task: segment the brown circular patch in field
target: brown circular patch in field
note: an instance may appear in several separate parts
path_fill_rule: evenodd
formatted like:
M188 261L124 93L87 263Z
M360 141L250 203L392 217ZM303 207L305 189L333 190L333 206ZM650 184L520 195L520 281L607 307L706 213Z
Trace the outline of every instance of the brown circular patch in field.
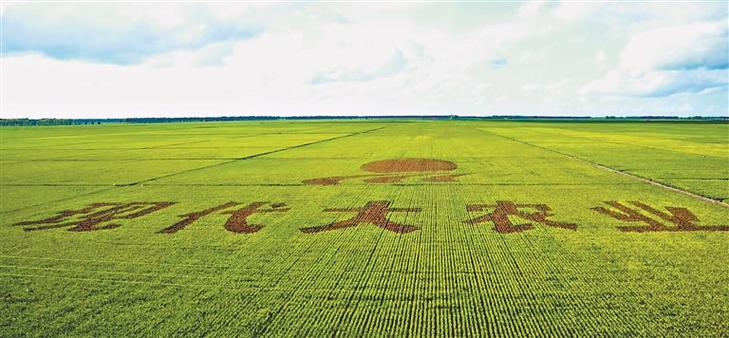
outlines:
M454 163L449 161L435 159L415 158L400 158L398 159L392 159L369 162L361 166L361 169L365 171L379 173L391 173L414 172L447 171L455 170L458 166Z

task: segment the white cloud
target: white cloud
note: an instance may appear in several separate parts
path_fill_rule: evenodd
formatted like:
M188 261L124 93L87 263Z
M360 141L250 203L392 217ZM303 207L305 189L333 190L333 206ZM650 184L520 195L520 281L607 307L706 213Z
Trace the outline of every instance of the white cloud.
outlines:
M245 15L238 18L217 15L207 7L193 4L182 5L149 3L133 4L94 3L78 4L16 3L5 7L2 16L2 54L37 52L58 59L80 59L106 63L125 64L138 63L153 55L183 49L197 49L216 42L250 38L260 32L261 28L247 20Z
M662 26L638 32L632 35L622 51L619 66L608 72L604 78L593 81L583 87L580 92L584 94L602 94L647 97L660 97L681 94L699 93L724 87L729 83L729 37L725 20L673 26Z
M549 1L543 0L532 0L526 2L520 6L517 15L518 17L527 19L534 18L541 14L546 7L549 3Z
M69 15L59 16L57 6L34 5L12 20L34 30L14 36L16 42L26 37L25 52L4 53L0 60L3 70L0 115L4 117L22 116L73 117L228 115L268 114L542 114L559 115L638 111L639 107L669 113L678 106L691 106L694 113L726 114L726 75L714 55L727 46L718 42L715 23L726 23L726 13L716 16L715 5L651 4L565 4L537 2L525 5L480 3L391 4L369 3L341 4L293 3L238 4L115 4L78 4L60 7ZM687 31L675 46L640 42L653 36L671 35L675 26ZM233 36L217 32L224 27L260 29L252 36ZM645 48L672 50L676 53L646 57ZM59 45L72 50L70 54L52 52ZM15 11L13 3L3 17L3 23ZM90 36L104 42L82 41Z
M672 70L703 68L714 69L724 69L729 67L729 31L726 20L720 21L702 22L685 25L661 27L638 33L631 38L621 55L621 66L631 71L638 72L649 70Z
M605 6L606 2L598 2L594 1L588 2L580 2L562 1L551 13L554 17L563 20L583 20L587 19L594 14L598 12L601 8Z
M572 79L563 79L556 82L544 84L534 83L527 84L522 87L522 90L528 92L532 93L543 92L554 92L560 90L564 88L572 83Z
M356 67L346 67L350 69L338 69L319 72L310 80L311 84L318 84L347 81L370 81L380 78L392 76L397 74L405 69L407 65L407 61L400 50L395 50L390 58L378 64L371 64L363 68L362 66Z
M729 82L729 76L726 71L722 70L659 71L642 72L636 75L618 71L611 71L602 79L593 82L583 87L581 93L595 93L615 95L658 97L689 93L700 93L704 91L725 87Z

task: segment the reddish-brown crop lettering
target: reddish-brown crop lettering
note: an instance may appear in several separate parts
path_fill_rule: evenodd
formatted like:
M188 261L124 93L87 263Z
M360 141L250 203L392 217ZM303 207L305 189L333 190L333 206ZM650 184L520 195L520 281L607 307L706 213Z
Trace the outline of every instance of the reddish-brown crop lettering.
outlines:
M543 224L549 226L575 230L577 224L558 222L546 219L552 215L551 208L544 204L517 204L511 201L497 201L497 204L474 204L465 206L468 212L478 212L493 209L493 212L464 221L467 224L476 224L489 222L493 222L495 231L502 233L509 233L525 231L533 228L532 223L516 224L512 223L508 216L515 216L527 220ZM532 212L521 210L526 208L534 210Z
M203 210L186 214L178 215L185 218L171 226L166 228L159 231L161 233L174 233L184 228L188 225L196 221L202 217L218 211L226 209L230 207L240 204L236 202L228 202L223 204Z
M603 207L595 207L591 209L600 213L622 221L633 222L641 222L648 225L639 227L633 226L619 226L618 229L625 232L677 231L729 231L729 226L698 226L694 223L700 221L692 212L685 208L681 207L664 207L669 212L664 212L639 201L628 201L633 207L628 206L615 201L605 201L604 203L618 210L614 210ZM674 224L676 226L669 226L655 219L655 217ZM654 217L645 214L650 214Z
M114 229L122 225L118 223L109 223L104 225L100 225L114 220L131 219L143 216L175 204L174 202L130 202L128 203L94 203L84 208L75 210L65 210L60 212L55 216L35 221L27 221L16 223L16 225L39 225L24 228L25 231L47 230L56 228L69 227L68 231L74 231L79 232Z
M270 203L268 202L254 202L238 210L225 212L225 214L231 214L231 217L227 221L224 226L228 231L240 233L253 233L258 231L264 226L257 224L248 224L248 218L252 215L258 213L283 212L290 210L290 208L286 208L284 203L272 203L270 208L266 209L259 208Z
M356 215L348 219L321 226L302 228L300 230L305 233L313 233L339 229L347 227L352 227L364 223L370 223L391 231L398 233L409 233L418 229L414 226L396 223L389 220L386 216L392 212L420 212L421 208L390 208L391 201L371 201L361 208L331 208L322 210L325 212L356 212Z
M282 203L258 202L254 202L242 208L237 210L223 212L223 214L231 214L224 226L225 230L238 233L251 233L259 231L264 226L257 224L248 224L248 217L256 213L285 212L291 208L285 208L286 204ZM227 209L239 205L240 203L231 201L220 205L199 211L186 214L180 215L183 219L171 226L159 231L161 233L174 233L184 228L190 224L207 215ZM260 209L268 203L271 207L267 209Z
M141 202L109 203L92 203L82 209L63 210L52 216L41 220L19 222L14 225L25 226L24 231L34 231L68 227L68 231L82 232L113 229L122 225L113 220L132 219L147 215L175 204L175 202ZM612 201L604 201L609 207L592 207L594 211L621 221L643 223L643 226L618 226L619 230L625 232L700 231L729 231L729 225L698 226L699 219L688 209L681 207L665 207L666 212L639 201L630 201L623 203ZM497 233L510 233L526 231L534 228L533 223L514 224L515 217L553 227L576 230L577 224L556 221L548 219L553 215L550 207L545 204L521 204L510 201L498 201L494 204L472 204L465 207L468 212L485 212L485 214L466 220L462 223L473 225L492 222ZM223 226L228 231L238 233L254 233L260 231L265 225L248 222L251 216L263 213L281 213L291 210L285 203L277 203L257 201L233 210L240 203L231 201L213 207L181 215L182 219L176 223L157 232L170 234L178 232L201 218L214 213L226 214L230 215ZM390 208L391 201L369 201L361 208L327 208L323 212L347 212L356 214L350 218L324 225L300 228L303 233L314 233L356 226L363 223L369 223L396 233L407 233L417 230L416 226L397 223L389 220L388 215L394 212L421 212L421 208ZM405 176L393 176L377 180L371 179L367 181L378 182L396 181ZM431 177L436 181L450 181L449 175Z

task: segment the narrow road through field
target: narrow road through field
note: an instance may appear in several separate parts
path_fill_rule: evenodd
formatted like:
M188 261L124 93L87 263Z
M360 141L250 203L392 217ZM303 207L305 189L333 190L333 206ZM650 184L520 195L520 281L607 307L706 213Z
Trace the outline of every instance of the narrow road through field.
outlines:
M523 144L556 153L573 159L588 163L602 170L630 177L665 189L683 194L707 202L719 205L726 208L729 208L729 204L722 201L698 194L676 187L665 184L648 178L609 167L599 163L580 157L567 153L531 143L514 138L477 128L473 128L482 132Z
M232 163L235 162L259 157L280 152L312 145L336 140L355 136L380 130L386 128L386 126L380 127L339 136L296 145L264 152L259 153L242 157L227 161L221 162L206 166L199 167L191 169L146 179L131 183L118 185L119 186L133 186L137 185L183 174L211 168Z

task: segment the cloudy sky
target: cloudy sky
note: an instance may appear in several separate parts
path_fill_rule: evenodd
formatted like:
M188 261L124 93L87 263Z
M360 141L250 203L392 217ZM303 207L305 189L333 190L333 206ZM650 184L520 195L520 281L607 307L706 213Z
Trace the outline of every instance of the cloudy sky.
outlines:
M18 3L5 1L1 6L1 117L109 117L154 116L435 114L490 115L513 114L544 115L729 115L728 89L729 77L729 10L725 1L687 4L634 2L628 3L572 2L428 3L292 3Z

